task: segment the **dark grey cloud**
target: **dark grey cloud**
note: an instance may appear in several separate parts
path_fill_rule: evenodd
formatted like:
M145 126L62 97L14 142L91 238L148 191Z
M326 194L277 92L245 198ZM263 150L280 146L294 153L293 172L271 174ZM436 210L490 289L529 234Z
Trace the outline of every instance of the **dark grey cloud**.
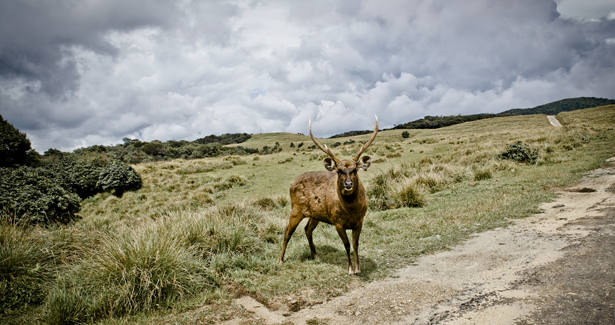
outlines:
M316 134L323 136L350 130L371 128L376 113L383 128L425 116L501 111L514 107L530 107L571 96L615 97L615 5L598 4L604 14L593 19L580 19L569 13L560 15L558 4L552 0L523 0L508 2L493 0L338 1L159 1L23 1L5 1L0 4L0 114L28 134L38 151L53 147L67 150L86 145L119 143L125 135L145 140L192 139L214 133L239 132L306 132L307 120L312 117ZM582 0L557 0L569 9Z
M110 31L126 32L147 26L156 27L169 27L177 11L173 3L164 1L65 1L3 1L0 5L0 78L20 78L40 82L40 91L55 97L63 95L68 91L75 91L79 86L79 76L75 60L70 53L72 47L81 47L103 55L115 55L120 51L105 39L105 34Z

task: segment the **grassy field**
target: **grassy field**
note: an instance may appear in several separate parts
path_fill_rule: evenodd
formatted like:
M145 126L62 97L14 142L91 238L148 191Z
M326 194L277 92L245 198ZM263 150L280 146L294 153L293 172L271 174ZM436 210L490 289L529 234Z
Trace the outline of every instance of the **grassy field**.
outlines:
M367 153L373 157L372 168L359 174L370 194L370 204L361 238L360 250L362 277L348 277L346 256L342 243L333 227L322 224L314 231L314 241L321 259L311 260L302 225L290 241L284 265L276 264L290 209L288 192L290 180L304 172L323 169L321 151L307 148L313 144L307 136L287 133L257 134L241 145L248 147L273 147L277 141L284 150L276 154L147 163L133 166L143 177L143 188L118 198L106 192L83 201L79 222L66 226L23 228L8 224L0 225L3 307L0 324L41 323L63 324L72 323L215 323L242 314L231 302L233 297L248 294L274 309L293 299L307 305L321 302L359 285L385 277L394 269L412 263L418 256L438 251L462 241L473 233L508 225L511 220L539 213L538 204L553 199L555 188L576 182L589 170L600 167L608 157L615 156L615 105L558 114L563 128L552 127L544 115L493 118L432 130L408 130L410 138L401 137L402 130L381 131ZM518 140L540 152L534 165L496 159L498 155ZM332 151L339 157L350 157L369 135L321 140L325 144L343 143Z

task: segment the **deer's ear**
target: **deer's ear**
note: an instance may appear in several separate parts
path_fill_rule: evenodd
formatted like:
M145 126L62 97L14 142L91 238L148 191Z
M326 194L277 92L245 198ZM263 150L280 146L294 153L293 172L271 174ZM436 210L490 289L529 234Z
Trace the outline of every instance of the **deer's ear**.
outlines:
M370 167L372 159L371 156L367 155L365 156L364 156L359 159L358 166L359 169L365 171Z
M337 167L335 163L330 157L327 157L323 159L323 163L325 167L328 171L332 171L336 170Z

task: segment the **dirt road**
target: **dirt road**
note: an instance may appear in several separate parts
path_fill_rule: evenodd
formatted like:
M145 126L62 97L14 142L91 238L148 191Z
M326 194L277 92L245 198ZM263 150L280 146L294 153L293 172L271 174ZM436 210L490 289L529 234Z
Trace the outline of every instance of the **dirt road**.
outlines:
M324 303L293 312L292 301L284 308L272 312L248 296L235 301L249 312L252 318L231 320L228 324L432 324L615 324L615 159L611 158L610 167L594 171L576 186L560 190L557 201L541 205L544 212L516 222L510 226L478 234L463 244L444 252L422 257L415 264L399 270L396 275L388 279L374 282Z
M555 116L547 116L548 119L552 125L556 127L560 127L562 126L558 120L557 120Z

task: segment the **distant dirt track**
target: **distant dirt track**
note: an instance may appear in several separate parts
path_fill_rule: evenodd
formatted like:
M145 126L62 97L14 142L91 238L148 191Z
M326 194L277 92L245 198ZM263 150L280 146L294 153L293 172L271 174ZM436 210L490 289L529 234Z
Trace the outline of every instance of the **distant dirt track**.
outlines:
M562 126L558 120L557 120L555 116L547 116L548 119L553 126L558 127L562 127Z
M545 212L515 222L511 226L481 233L448 251L421 257L416 264L401 269L391 278L371 283L325 303L298 310L290 303L274 312L248 296L235 301L253 316L249 319L234 319L224 324L297 324L388 324L615 324L615 159L611 158L609 168L595 170L578 185L558 191L560 196L555 202L545 203L541 207Z

